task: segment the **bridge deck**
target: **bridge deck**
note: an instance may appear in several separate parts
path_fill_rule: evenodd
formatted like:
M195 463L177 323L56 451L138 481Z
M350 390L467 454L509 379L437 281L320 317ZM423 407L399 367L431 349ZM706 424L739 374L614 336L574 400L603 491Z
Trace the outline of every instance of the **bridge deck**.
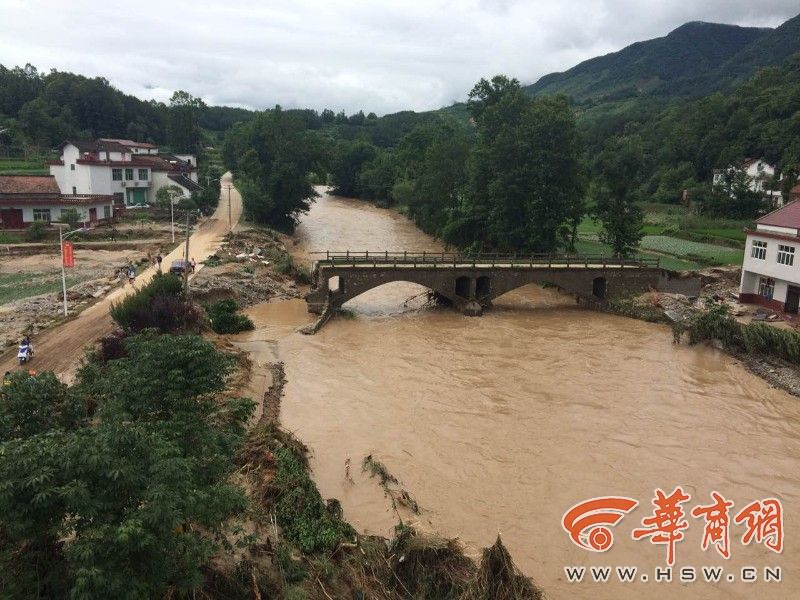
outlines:
M363 269L380 268L484 269L545 269L564 268L587 269L659 269L659 259L641 258L625 259L594 255L537 255L527 256L505 255L485 255L468 257L453 253L405 252L348 252L328 252L322 253L314 253L322 256L316 261L318 267L330 267Z

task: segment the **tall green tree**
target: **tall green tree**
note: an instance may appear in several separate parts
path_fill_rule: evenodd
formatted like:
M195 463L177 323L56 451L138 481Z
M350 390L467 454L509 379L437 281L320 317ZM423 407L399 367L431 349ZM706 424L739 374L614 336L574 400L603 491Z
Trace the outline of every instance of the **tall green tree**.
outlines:
M602 223L601 240L611 245L615 256L626 256L631 254L638 246L643 234L643 212L637 201L636 193L644 163L644 156L641 140L636 136L615 139L597 158L594 165L595 179L592 194L595 205L594 216Z
M279 107L259 113L254 120L233 130L226 140L224 154L238 178L246 213L254 221L285 230L293 230L301 213L307 211L316 194L309 180L309 173L324 171L325 152L320 137L309 130L302 115L284 111Z
M187 92L180 90L174 92L170 100L169 111L169 141L175 151L195 154L199 153L202 146L202 136L199 124L200 114L205 105L201 99L193 96Z
M522 90L517 80L496 76L490 81L482 80L472 89L468 105L477 129L477 138L473 154L469 193L456 218L445 231L447 240L463 246L471 240L480 247L509 252L552 252L558 248L561 232L576 196L580 195L579 148L574 117L564 97L529 98Z

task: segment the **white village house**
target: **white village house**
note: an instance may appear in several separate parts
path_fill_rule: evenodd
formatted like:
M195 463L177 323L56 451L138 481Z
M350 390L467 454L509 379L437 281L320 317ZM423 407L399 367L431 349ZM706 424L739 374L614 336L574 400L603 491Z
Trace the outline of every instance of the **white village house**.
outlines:
M749 188L753 191L758 192L763 192L764 196L771 201L773 206L781 206L783 203L783 198L779 190L771 190L770 188L775 177L776 167L768 163L762 159L748 158L738 165L730 166L725 169L715 169L713 173L713 185L716 187L723 184L727 175L733 175L735 172L742 171L750 178Z
M800 198L756 220L755 230L746 230L747 238L741 278L739 297L741 302L758 304L774 310L797 314L800 303Z
M29 176L0 175L0 227L7 229L20 229L38 221L46 223L60 220L64 210L75 209L78 213L79 219L89 224L108 219L113 215L115 197L111 195L93 194L84 194L66 195L62 194L54 176Z
M59 160L50 163L50 172L55 178L62 193L66 195L113 195L117 203L129 207L155 203L157 190L169 185L178 186L186 197L199 189L196 158L192 155L177 155L162 153L152 144L120 139L99 139L95 140L67 140L60 146L61 154Z

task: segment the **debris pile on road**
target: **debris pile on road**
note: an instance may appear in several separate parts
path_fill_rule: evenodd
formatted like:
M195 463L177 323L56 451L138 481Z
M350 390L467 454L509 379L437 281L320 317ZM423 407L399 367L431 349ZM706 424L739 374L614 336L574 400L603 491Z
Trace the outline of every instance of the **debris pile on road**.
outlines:
M289 299L303 296L297 282L303 280L303 272L295 267L280 234L268 229L259 228L244 231L228 237L219 250L205 261L204 266L192 280L191 289L196 298L202 302L207 302L227 298L234 298L240 307L245 307L272 299Z

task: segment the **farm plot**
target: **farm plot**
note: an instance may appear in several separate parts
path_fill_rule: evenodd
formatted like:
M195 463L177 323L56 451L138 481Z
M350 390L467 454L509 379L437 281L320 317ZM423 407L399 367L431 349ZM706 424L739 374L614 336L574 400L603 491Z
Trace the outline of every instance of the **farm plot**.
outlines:
M641 245L642 250L648 250L706 264L734 264L741 263L743 256L743 250L704 243L691 241L673 237L660 235L648 235L643 237Z

